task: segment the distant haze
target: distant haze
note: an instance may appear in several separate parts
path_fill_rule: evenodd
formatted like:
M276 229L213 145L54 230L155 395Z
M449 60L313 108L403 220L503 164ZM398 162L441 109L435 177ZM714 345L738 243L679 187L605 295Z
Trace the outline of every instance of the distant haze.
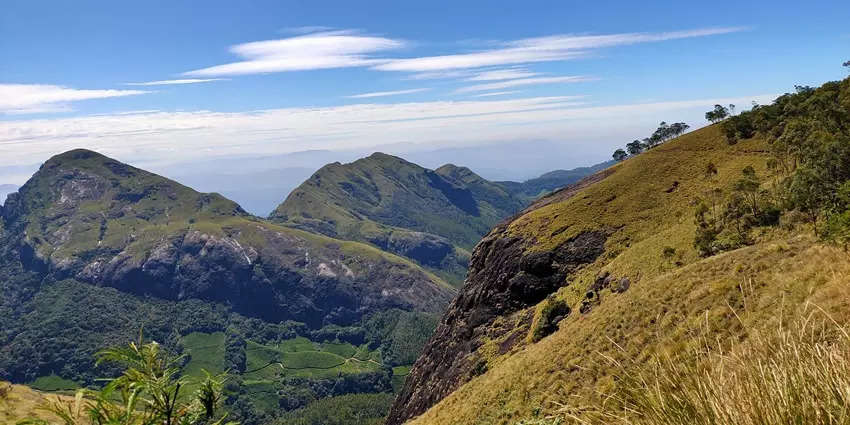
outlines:
M18 186L10 184L0 184L0 204L4 203L6 198L9 194L17 191L18 187Z
M203 192L217 192L235 201L252 214L265 217L295 188L325 164L336 162L346 163L367 156L375 151L396 155L427 168L434 169L448 163L467 167L488 180L495 181L509 180L523 181L557 169L569 169L596 164L610 159L600 155L586 154L580 156L572 155L567 145L551 142L526 142L497 144L471 147L446 148L431 150L417 150L415 146L400 144L355 151L314 150L274 156L208 160L161 167L144 167Z
M479 146L447 147L429 150L418 145L408 144L385 145L361 150L312 150L279 155L220 158L163 165L129 161L131 165L150 170L203 192L217 192L235 201L252 214L265 217L295 188L325 164L336 162L348 163L378 151L398 156L427 168L434 169L449 163L467 167L490 181L523 181L553 170L574 168L596 164L611 159L606 156L576 150L572 144L542 141L492 144ZM0 184L0 201L23 184L41 165L34 163L20 166L0 167L0 172L16 184Z

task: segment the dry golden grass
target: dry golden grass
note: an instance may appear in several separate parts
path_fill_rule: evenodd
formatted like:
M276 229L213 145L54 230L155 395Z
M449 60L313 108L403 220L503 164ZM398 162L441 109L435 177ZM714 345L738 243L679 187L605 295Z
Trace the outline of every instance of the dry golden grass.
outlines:
M486 374L475 378L411 423L418 424L512 424L519 420L543 416L559 403L574 407L595 406L616 388L617 369L605 357L630 365L648 364L660 355L686 353L698 348L703 340L745 340L751 331L776 328L782 317L793 317L806 302L820 305L841 323L850 323L850 257L840 249L818 243L805 229L791 230L771 229L758 235L757 244L702 260L692 246L694 232L693 215L695 200L716 186L729 190L747 164L766 177L766 144L752 139L729 147L714 125L689 134L618 165L609 177L580 191L576 196L526 213L511 224L507 232L535 241L534 250L550 249L584 230L607 229L611 232L604 254L557 293L575 310L552 335L499 358L490 358ZM632 279L631 289L621 295L603 291L600 304L587 314L578 314L577 307L587 287L601 271ZM719 175L707 178L704 169L710 160L719 168ZM676 250L673 256L662 256L665 246ZM735 311L749 311L739 321Z
M49 400L54 402L57 397L64 401L73 401L75 397L55 394L48 394L37 391L23 385L13 385L0 380L0 424L5 425L12 425L23 419L37 417L42 418L51 422L58 421L58 417L37 409L42 405ZM3 389L8 389L4 396Z
M610 297L588 315L573 315L562 323L558 332L500 362L487 373L471 381L412 423L421 424L507 424L545 412L559 403L575 407L594 406L615 388L614 377L619 373L605 357L627 364L648 364L659 355L666 353L684 353L699 347L703 340L745 339L749 329L769 329L778 325L784 311L793 316L807 301L822 306L839 322L847 323L850 318L850 297L846 296L850 282L850 263L842 250L817 244L805 235L780 244L763 244L710 258L650 280L644 280L624 294ZM746 299L741 290L741 285L752 288ZM739 320L734 311L751 311Z
M615 364L621 382L605 403L588 411L576 411L565 405L553 417L551 423L614 425L850 425L850 335L845 327L833 321L814 306L809 313L792 318L790 323L767 330L751 330L745 341L704 341L704 347L675 356L657 356L645 370L624 364Z

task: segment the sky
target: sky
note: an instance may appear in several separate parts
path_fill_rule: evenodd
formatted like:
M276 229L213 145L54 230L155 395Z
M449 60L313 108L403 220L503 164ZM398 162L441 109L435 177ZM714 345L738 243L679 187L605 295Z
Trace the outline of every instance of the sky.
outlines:
M0 183L21 185L44 159L72 148L85 147L172 177L193 177L206 190L217 190L221 174L249 176L285 169L301 169L301 174L285 177L287 188L322 161L349 160L376 150L424 160L430 168L460 159L487 178L524 179L555 168L571 168L608 160L614 148L651 133L660 121L685 121L694 129L706 124L702 114L716 103L767 103L796 84L817 85L847 76L840 63L850 59L850 1L653 2L517 1L365 1L148 1L144 2L3 0L0 15ZM319 152L300 164L296 152ZM518 163L506 152L516 152L526 160Z

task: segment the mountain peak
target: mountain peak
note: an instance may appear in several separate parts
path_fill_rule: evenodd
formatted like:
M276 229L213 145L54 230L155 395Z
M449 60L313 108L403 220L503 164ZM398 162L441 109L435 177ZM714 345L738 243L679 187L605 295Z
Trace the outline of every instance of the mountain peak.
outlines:
M326 320L344 324L386 306L419 311L439 311L454 294L446 283L405 260L362 244L343 244L333 239L268 223L247 214L236 203L214 193L201 193L161 176L131 166L90 150L76 149L52 157L2 208L4 233L15 241L8 246L20 246L23 265L61 279L70 278L135 293L171 299L199 298L233 304L235 310L274 321L293 319L319 327ZM291 300L290 293L299 293L299 300Z
M47 162L63 161L72 160L82 160L94 158L109 159L108 157L95 151L83 148L75 148L53 156Z
M390 159L401 160L401 158L399 157L388 154L381 152L373 152L372 154L368 156L368 158L377 159Z
M448 177L455 180L467 183L474 182L482 182L486 180L467 167L457 165L449 163L442 166L436 169L435 172L445 177Z
M122 178L133 177L140 173L152 176L154 175L136 168L95 151L86 149L79 148L67 151L56 155L47 160L33 177L39 177L51 170L62 169L71 169L86 170L86 172L95 174L107 178ZM172 184L179 185L176 182L168 181ZM157 176L163 181L168 180Z

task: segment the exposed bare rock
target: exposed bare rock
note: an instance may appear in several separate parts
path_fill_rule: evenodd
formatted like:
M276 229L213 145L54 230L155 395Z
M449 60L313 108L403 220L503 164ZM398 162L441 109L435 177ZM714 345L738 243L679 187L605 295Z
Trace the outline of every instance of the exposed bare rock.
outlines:
M563 285L567 285L569 276L581 266L593 262L603 252L607 234L601 231L584 232L567 241L553 251L543 252L526 252L529 243L521 238L508 236L505 224L495 229L479 243L473 254L467 279L461 292L449 307L436 331L412 370L388 417L387 425L398 425L422 413L470 379L486 370L486 364L474 354L487 337L493 337L492 326L496 318L508 315L537 304ZM519 335L508 335L505 350L509 350Z

